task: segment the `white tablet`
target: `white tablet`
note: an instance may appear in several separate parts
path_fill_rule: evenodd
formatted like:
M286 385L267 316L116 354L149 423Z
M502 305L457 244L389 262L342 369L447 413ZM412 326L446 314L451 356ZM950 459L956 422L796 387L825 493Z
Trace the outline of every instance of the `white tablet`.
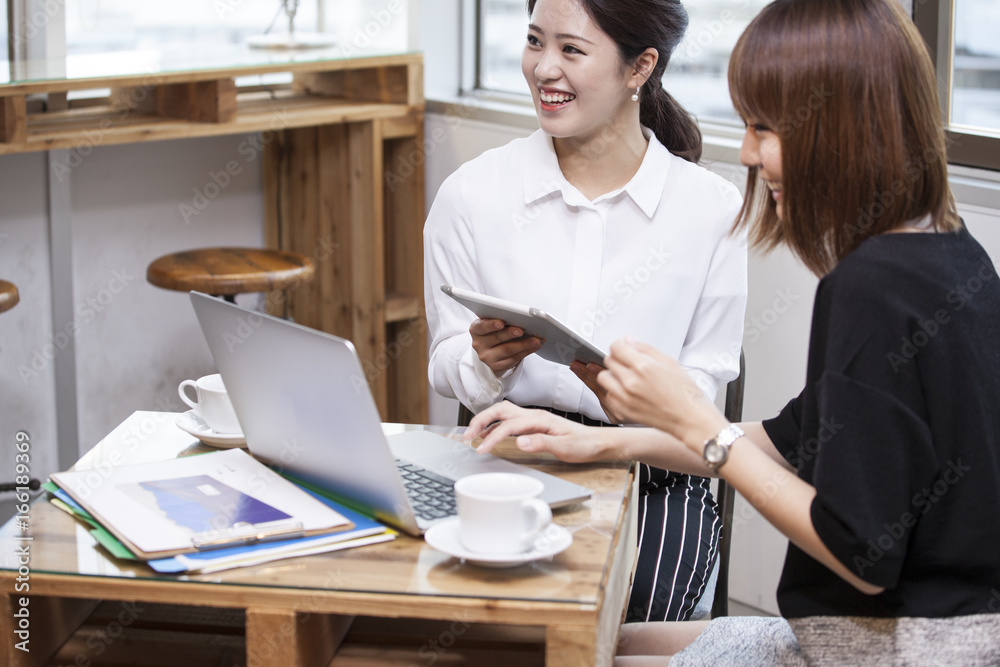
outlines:
M567 366L574 360L603 365L606 353L545 311L449 285L441 285L441 290L483 319L500 319L509 326L517 326L524 330L526 336L537 336L544 341L537 354L544 359Z

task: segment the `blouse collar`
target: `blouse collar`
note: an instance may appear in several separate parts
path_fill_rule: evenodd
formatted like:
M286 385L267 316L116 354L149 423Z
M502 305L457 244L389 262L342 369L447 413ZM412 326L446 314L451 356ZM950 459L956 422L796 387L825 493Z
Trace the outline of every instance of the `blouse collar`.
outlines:
M565 179L559 167L552 138L540 129L528 137L529 159L522 173L524 198L524 203L529 204L558 191L569 205L592 208L593 204ZM648 128L641 129L649 144L638 171L624 187L601 196L596 201L612 197L623 191L628 194L644 213L651 220L661 199L672 160L677 159L667 151Z

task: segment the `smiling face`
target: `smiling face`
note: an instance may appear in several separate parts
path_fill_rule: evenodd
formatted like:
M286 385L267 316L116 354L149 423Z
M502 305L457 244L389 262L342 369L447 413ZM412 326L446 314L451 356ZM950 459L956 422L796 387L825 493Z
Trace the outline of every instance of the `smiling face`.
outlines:
M577 0L538 0L531 15L526 44L522 56L522 72L529 86L541 128L555 138L572 138L584 141L598 137L610 127L612 132L633 120L638 123L638 104L630 99L635 87L644 80L622 64L616 44L597 25Z
M770 190L771 196L775 203L777 217L783 221L782 154L780 140L775 132L765 126L748 122L740 151L740 159L742 164L750 168L757 167L760 181Z

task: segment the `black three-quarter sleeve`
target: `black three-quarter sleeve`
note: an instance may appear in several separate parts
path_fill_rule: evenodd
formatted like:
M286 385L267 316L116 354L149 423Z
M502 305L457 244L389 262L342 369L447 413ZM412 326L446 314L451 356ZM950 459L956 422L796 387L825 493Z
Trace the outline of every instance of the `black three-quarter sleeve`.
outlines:
M931 487L941 467L931 442L930 430L921 418L890 394L838 373L827 371L819 381L816 391L819 413L824 416L829 436L812 470L812 482L817 492L810 511L813 524L821 540L851 572L869 582L887 588L893 588L897 583L906 553L910 534L921 513L920 490Z
M776 417L762 421L762 425L766 433L779 453L790 461L794 458L794 452L799 445L801 433L801 410L802 398L801 394L788 402Z

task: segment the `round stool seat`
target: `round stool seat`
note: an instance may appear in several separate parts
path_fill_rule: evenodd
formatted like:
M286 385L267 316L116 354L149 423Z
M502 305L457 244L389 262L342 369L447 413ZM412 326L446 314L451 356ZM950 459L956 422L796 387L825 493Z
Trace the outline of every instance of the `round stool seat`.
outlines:
M14 307L19 301L19 292L14 284L4 280L0 280L0 312L4 312Z
M316 266L311 259L301 254L282 250L246 248L204 248L168 254L153 261L147 268L147 280L158 287L180 291L194 290L217 296L290 289L312 278Z

